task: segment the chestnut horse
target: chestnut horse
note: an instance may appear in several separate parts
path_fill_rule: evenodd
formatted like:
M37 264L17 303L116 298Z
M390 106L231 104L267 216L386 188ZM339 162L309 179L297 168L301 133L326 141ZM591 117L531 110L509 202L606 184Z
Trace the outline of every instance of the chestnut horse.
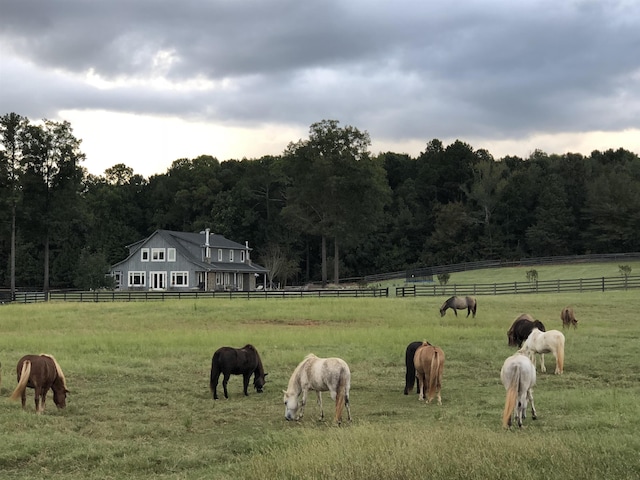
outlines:
M414 362L414 358L416 350L424 343L421 341L414 341L407 346L405 354L406 373L405 382L404 395L408 395L417 381L417 388L416 393L419 394L420 384L417 380Z
M572 326L576 329L578 321L575 317L574 313L573 308L569 307L562 308L560 319L561 317L563 328Z
M35 389L35 401L36 413L44 413L46 396L50 388L53 392L54 402L58 408L65 408L67 390L65 377L60 366L53 356L44 354L39 355L26 355L21 358L17 365L17 374L18 384L10 397L11 400L17 400L20 396L24 410L26 402L26 387Z
M419 400L427 399L429 404L437 393L438 404L441 405L441 393L442 379L445 357L444 353L441 348L429 344L425 340L422 345L417 349L414 358L414 364L420 388ZM424 394L427 393L428 397Z

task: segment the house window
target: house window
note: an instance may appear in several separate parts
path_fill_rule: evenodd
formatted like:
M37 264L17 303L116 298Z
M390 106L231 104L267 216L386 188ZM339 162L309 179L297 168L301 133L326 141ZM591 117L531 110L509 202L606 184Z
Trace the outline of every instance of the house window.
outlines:
M141 251L141 261L144 262L148 262L149 260L149 248L142 248Z
M245 263L246 256L245 255L246 253L243 249L240 254L241 254L241 259L239 260L243 263Z
M232 250L229 250L229 262L233 262L234 260L234 250L230 249Z
M171 286L174 287L174 286L179 287L188 287L188 272L171 272Z
M128 286L133 287L137 287L135 286L141 287L145 286L145 279L146 277L145 272L141 271L130 271L129 273L129 277Z
M158 262L165 261L165 249L163 248L152 248L151 251L151 260L154 262Z
M218 262L222 262L223 254L222 249L218 249Z
M119 288L122 284L122 272L120 271L114 271L113 274L114 282L114 286L115 288Z
M216 285L218 285L218 286L222 285L222 273L217 272L216 275Z
M167 260L170 262L175 262L176 260L176 249L174 248L168 248L167 251Z

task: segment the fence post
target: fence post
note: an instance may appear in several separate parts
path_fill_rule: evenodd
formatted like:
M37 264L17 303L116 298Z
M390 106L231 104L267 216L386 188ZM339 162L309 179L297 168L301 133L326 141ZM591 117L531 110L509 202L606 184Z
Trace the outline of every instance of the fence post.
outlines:
M602 290L604 293L605 289L605 278L603 275L602 280Z

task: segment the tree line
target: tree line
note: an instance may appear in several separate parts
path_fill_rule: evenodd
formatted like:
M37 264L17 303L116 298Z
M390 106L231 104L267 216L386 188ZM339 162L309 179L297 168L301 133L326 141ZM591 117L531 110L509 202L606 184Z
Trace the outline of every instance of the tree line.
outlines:
M82 165L85 157L69 123L45 120L37 124L13 112L0 117L0 288L97 288L109 285L108 268L128 255L126 246L160 229L196 232L205 228L241 243L249 240L253 259L271 270L272 279L282 284L312 281L337 282L343 278L429 266L492 259L516 260L523 257L640 251L640 160L638 155L623 149L592 152L589 156L569 153L561 155L535 151L526 159L510 155L496 160L489 152L458 140L446 146L438 139L430 140L418 157L390 152L371 155L369 134L351 126L341 126L337 120L323 120L310 126L308 138L290 143L281 155L249 159L220 161L210 155L175 160L165 173L145 178L117 161L101 175L90 175Z

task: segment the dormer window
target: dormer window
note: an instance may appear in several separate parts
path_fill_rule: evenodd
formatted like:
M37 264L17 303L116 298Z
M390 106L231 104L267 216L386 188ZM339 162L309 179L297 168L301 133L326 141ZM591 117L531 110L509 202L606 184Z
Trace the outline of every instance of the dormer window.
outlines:
M163 248L152 248L151 251L151 260L154 262L160 262L165 261L165 249Z
M223 256L223 254L222 249L218 249L218 262L222 262Z
M150 252L149 248L142 248L141 251L141 261L144 262L148 262L150 257Z
M243 263L245 263L246 259L246 253L243 249L240 253L241 257L240 256L240 261Z
M229 252L229 262L233 262L234 260L234 250L231 249Z

